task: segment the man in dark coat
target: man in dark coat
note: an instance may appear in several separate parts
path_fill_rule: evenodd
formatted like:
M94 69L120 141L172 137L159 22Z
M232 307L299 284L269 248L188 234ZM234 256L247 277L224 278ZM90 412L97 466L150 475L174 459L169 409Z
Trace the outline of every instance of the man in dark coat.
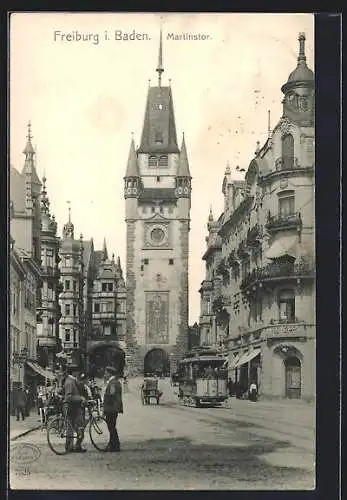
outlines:
M27 399L25 391L21 388L20 388L16 391L15 396L15 408L16 420L19 421L21 415L22 419L23 420L24 420L26 415L25 412L27 401Z
M81 452L87 451L81 447L84 437L84 409L83 405L86 400L81 391L80 385L76 378L72 376L72 372L70 368L67 369L67 374L64 385L64 402L67 403L67 414L77 434L76 446L73 448L73 435L67 435L66 440L66 451Z
M109 443L107 449L110 452L120 452L120 445L119 438L116 426L117 422L118 414L123 413L122 388L117 370L109 366L105 370L105 377L107 382L104 394L103 405L103 409L109 432Z

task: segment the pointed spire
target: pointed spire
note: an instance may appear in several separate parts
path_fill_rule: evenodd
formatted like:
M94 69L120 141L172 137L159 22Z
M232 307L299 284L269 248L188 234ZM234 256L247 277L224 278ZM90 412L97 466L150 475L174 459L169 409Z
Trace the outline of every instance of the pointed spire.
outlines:
M120 270L121 269L121 265L120 256L118 256L117 259L117 266Z
M177 177L191 177L189 167L189 165L187 153L184 132L183 134L180 155L179 163L177 173Z
M158 73L158 86L161 87L161 80L162 74L164 71L162 53L162 27L160 30L160 41L159 46L158 65L156 69L156 70Z
M210 209L208 219L209 222L213 222L214 220L212 209L212 205L210 205Z
M32 144L32 139L33 137L31 131L31 122L29 121L27 125L28 128L27 141L26 145L22 153L25 155L25 160L22 172L23 173L27 174L27 182L33 186L35 186L33 190L37 195L40 191L41 183L36 171L35 155L35 151Z
M135 150L135 145L133 135L132 138L129 153L127 166L126 173L126 177L138 177L140 176L138 167L136 151Z
M257 155L259 153L260 149L260 141L258 141L256 142L256 146L255 155Z
M71 202L69 201L67 201L68 207L68 222L64 225L63 230L63 237L65 238L74 239L74 226L71 221Z
M28 129L27 142L23 152L26 156L26 158L31 157L29 158L33 159L35 152L31 141L33 137L32 138L31 129L31 124L30 119L27 125Z
M106 239L104 236L103 244L103 248L102 250L103 254L102 259L104 261L108 260L108 253L106 243Z

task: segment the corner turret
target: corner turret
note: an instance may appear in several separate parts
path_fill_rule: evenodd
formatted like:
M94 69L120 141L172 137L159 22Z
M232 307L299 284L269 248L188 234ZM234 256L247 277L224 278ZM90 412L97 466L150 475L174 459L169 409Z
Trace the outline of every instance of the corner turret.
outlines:
M314 90L315 84L313 71L309 69L306 63L305 46L305 42L306 38L304 33L299 33L299 52L297 66L294 71L290 74L287 82L283 85L281 89L285 96L283 102L283 116L294 122L302 126L313 126L314 122Z

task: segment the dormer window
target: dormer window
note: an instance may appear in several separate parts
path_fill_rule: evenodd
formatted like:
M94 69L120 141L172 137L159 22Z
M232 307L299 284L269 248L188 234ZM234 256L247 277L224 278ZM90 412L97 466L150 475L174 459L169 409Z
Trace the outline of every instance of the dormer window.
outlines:
M148 163L149 167L157 167L158 163L158 160L156 156L152 155L153 156L149 156L149 158Z
M167 167L168 165L168 156L166 155L162 155L161 157L160 155L159 162L159 166L162 167Z

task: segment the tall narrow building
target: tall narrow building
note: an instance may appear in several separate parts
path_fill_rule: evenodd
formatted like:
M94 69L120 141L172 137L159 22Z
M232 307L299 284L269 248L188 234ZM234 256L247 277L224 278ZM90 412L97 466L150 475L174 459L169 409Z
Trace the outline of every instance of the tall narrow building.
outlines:
M68 354L68 363L73 367L77 368L82 366L83 362L81 354L83 347L85 333L83 308L84 304L84 248L82 234L80 240L74 240L74 226L71 220L70 207L69 209L69 218L63 229L63 236L60 247L60 280L62 289L59 298L59 303L61 310L61 316L59 322L59 335L63 348Z
M172 91L170 86L162 86L162 75L164 71L162 55L162 33L160 34L159 58L157 67L158 79L158 86L149 87L140 147L136 150L132 138L126 171L124 192L126 207L127 245L126 279L127 285L127 328L126 337L128 366L131 372L167 372L174 369L176 361L187 349L188 315L188 264L191 194L191 178L184 136L180 150L177 141Z
M48 366L53 368L55 354L57 351L59 335L59 321L60 313L58 300L59 276L59 271L58 267L59 259L59 238L57 235L57 224L54 216L50 212L50 204L46 188L46 177L41 178L43 183L41 195L41 257L42 277L41 286L38 291L37 316L37 352L39 364L44 367Z

